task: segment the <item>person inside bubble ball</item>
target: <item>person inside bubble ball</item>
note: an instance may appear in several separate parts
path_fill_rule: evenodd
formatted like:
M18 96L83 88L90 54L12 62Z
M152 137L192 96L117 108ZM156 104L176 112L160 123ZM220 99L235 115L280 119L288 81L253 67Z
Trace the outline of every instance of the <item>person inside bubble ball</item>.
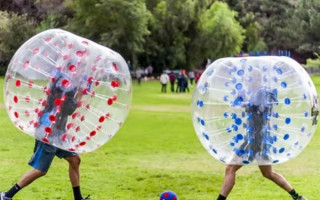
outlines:
M247 133L244 141L240 148L235 150L236 157L245 159L245 162L249 163L256 159L268 161L269 159L269 151L274 139L270 134L270 118L273 112L273 105L278 103L277 96L277 89L271 89L262 85L262 80L260 72L253 72L252 76L248 77L250 87L247 91L243 89L239 90L238 94L235 101L236 106L240 106L244 107L247 114L248 121L247 122ZM273 171L272 165L259 165L259 169L264 177L272 181L290 194L293 200L307 200L306 198L298 194L286 179L280 174ZM231 191L235 183L236 173L243 165L226 165L224 181L217 200L225 200ZM252 95L247 100L246 94Z
M78 103L83 95L83 88L81 88L81 83L78 88L73 86L68 75L60 72L59 72L55 75L49 91L46 104L39 119L38 126L35 131L35 135L37 139L35 143L34 152L28 164L33 168L22 176L18 182L9 190L1 193L0 200L11 200L18 191L27 186L37 179L47 174L47 172L55 156L65 159L69 164L69 176L72 187L73 188L74 200L82 200L89 199L90 195L85 198L82 196L80 188L80 172L79 170L81 158L77 153L63 150L51 145L52 144L60 145L61 141L61 135L66 132L66 125L69 114L70 116L76 109ZM51 122L48 118L51 116L55 116L55 123L51 126ZM50 132L49 137L46 128L50 127Z

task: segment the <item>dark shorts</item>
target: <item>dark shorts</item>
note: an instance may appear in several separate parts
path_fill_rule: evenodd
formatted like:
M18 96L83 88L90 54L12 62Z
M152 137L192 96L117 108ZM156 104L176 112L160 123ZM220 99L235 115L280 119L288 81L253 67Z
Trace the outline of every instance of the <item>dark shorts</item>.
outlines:
M34 149L34 153L31 158L28 164L34 168L39 170L43 172L47 172L55 156L59 157L60 159L63 158L79 155L77 153L66 151L40 141L36 140Z

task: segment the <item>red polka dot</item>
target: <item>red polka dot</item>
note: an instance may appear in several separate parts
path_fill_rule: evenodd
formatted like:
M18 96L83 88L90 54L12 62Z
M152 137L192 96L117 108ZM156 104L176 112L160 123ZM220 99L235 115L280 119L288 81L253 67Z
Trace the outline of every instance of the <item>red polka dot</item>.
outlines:
M15 82L16 87L20 87L21 83L21 81L20 80L16 80L16 84Z
M44 100L42 102L42 106L46 106L47 102L48 101Z
M88 103L86 106L86 109L90 110L88 109L90 109L90 105Z
M169 193L165 193L164 196L165 198L169 197Z
M67 129L71 129L73 127L73 123L68 123L67 125Z
M74 152L76 150L73 148L69 148L69 151Z
M80 127L78 126L75 131L78 132L80 131Z
M26 61L23 66L25 68L27 68L29 65L29 61Z
M71 141L74 142L76 138L74 137L76 136L72 136Z
M98 81L97 81L95 82L95 86L97 86L101 83Z
M47 42L51 41L51 40L50 36L49 38L45 38L46 43Z
M70 87L71 85L70 81L66 80L68 79L63 79L61 83L63 87Z
M38 117L41 117L42 115L42 111L40 111L37 113Z
M56 98L54 102L55 106L60 106L62 104L62 100L59 98L57 98L57 100Z
M85 120L85 116L82 116L80 119L80 121L84 121Z
M91 97L94 97L95 96L95 92L94 91L91 93Z
M88 41L82 41L83 44L88 45L89 44Z
M92 137L96 135L96 131L91 131L90 133L90 137Z
M90 140L91 139L88 135L86 138L86 140Z
M96 71L97 67L98 66L94 65L91 67L91 69L93 72Z
M84 52L82 51L77 51L76 54L78 57L82 57L84 54Z
M43 137L42 140L43 142L48 143L49 143L49 140L47 138Z
M112 81L111 84L112 87L115 88L119 87L120 86L120 82L118 81Z
M88 94L88 89L83 89L82 92L83 96L84 95Z
M75 46L73 45L72 43L68 45L68 48L71 49Z
M34 125L35 128L37 128L39 124L38 122L35 122Z
M99 130L102 128L101 124L100 126L99 124L96 129Z
M32 88L33 84L33 81L30 80L28 83L28 87L31 88Z
M18 103L18 97L16 96L14 96L13 101L16 103Z
M89 84L92 83L93 77L88 77L87 81Z
M39 49L37 48L33 50L33 53L34 55L38 53L39 51Z
M106 117L102 116L99 118L99 122L101 123L104 122L105 118Z
M77 103L77 107L81 107L82 105L82 101L78 101Z
M62 141L66 141L67 139L67 134L65 133L61 135L61 139Z
M110 113L108 113L104 116L107 118L110 117Z
M79 145L81 146L85 146L86 144L86 142L84 141L82 142L80 142Z
M28 118L30 115L29 111L27 110L26 109L25 114Z
M72 114L72 119L75 119L79 114L79 112L76 112Z
M30 102L30 97L28 96L26 96L25 99L26 102Z
M117 96L115 95L112 97L113 101L116 101L117 100Z
M39 108L35 108L34 112L35 110L35 113L39 113L40 111L40 109Z
M112 105L113 103L113 99L111 98L110 97L107 101L108 106L109 105Z
M49 118L50 121L55 122L56 120L56 116L54 115L50 115Z
M51 134L52 132L52 131L51 127L45 127L45 131L47 134Z
M119 71L119 67L114 63L113 62L113 67L115 71Z
M69 67L69 71L74 72L77 70L76 66L74 65L70 65Z
M14 116L17 118L19 118L19 113L18 112L14 112Z
M171 199L176 200L177 200L177 198L175 196Z

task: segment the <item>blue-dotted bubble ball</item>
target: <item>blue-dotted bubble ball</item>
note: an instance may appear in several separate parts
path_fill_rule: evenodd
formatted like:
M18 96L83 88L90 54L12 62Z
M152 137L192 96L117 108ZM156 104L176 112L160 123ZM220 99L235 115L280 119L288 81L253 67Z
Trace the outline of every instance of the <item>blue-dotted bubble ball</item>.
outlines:
M163 192L160 196L160 200L176 200L178 199L176 194L174 192L170 191L167 191Z
M23 132L40 141L71 152L83 153L92 151L100 147L110 140L118 131L126 119L131 102L131 79L127 64L120 54L108 48L64 30L52 29L40 33L34 36L27 41L17 50L10 63L7 70L4 85L4 101L9 117L16 127Z
M309 143L315 131L317 123L317 117L319 112L318 97L315 87L310 77L300 64L288 57L265 56L261 57L223 58L212 63L203 73L193 94L192 105L192 113L193 123L196 133L206 150L216 159L226 164L245 165L251 164L264 165L269 165L283 163L297 156Z

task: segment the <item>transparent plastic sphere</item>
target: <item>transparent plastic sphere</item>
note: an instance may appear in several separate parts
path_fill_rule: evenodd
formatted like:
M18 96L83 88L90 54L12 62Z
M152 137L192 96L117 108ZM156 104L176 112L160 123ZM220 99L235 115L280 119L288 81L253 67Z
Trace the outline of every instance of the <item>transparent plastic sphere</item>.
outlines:
M192 105L192 112L193 124L198 137L205 148L212 156L223 163L239 165L253 164L262 165L271 165L285 162L297 156L307 145L315 132L319 110L317 93L312 81L306 71L296 61L287 57L266 56L264 57L223 58L216 61L207 68L202 75L193 94Z
M100 147L112 138L122 125L127 117L131 102L132 90L131 77L126 63L119 53L89 40L59 29L51 29L38 34L27 41L17 50L8 67L5 79L4 100L8 115L16 127L25 133L39 140L65 150L80 153L92 151Z

